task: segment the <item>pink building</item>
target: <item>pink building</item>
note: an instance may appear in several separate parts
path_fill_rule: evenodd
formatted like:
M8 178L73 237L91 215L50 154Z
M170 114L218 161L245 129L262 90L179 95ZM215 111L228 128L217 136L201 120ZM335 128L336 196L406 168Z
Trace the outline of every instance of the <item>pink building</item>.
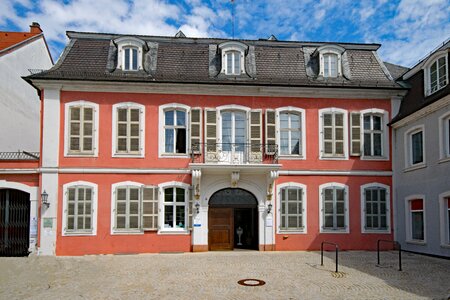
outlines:
M317 250L324 240L338 243L341 249L375 249L377 238L393 238L391 132L387 124L398 111L399 100L406 90L397 84L377 54L378 44L334 44L269 40L234 40L139 36L67 32L70 41L58 62L51 70L30 76L26 80L40 91L43 104L41 170L40 188L48 193L49 206L40 206L39 253L51 255L68 255L221 250L239 248L261 250Z

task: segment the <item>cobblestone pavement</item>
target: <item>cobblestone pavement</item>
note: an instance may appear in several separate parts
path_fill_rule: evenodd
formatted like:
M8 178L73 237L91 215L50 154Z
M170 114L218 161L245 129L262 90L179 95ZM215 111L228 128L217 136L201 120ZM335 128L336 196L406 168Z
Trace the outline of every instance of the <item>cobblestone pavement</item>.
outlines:
M352 251L341 252L339 259L339 273L334 273L334 252L326 252L324 260L324 266L320 266L320 252L271 252L235 251L229 252L189 253L181 254L109 255L74 257L54 257L0 258L0 299L247 299L431 299L450 299L450 260L439 259L406 253L403 254L403 272L397 270L397 252L381 252L382 267L376 267L376 252ZM248 278L260 279L266 282L263 286L249 287L238 285L237 281Z

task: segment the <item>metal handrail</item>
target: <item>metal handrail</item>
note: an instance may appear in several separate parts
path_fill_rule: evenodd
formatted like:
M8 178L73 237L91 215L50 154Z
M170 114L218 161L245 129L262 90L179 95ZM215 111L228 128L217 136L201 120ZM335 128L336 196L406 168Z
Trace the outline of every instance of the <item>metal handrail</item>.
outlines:
M0 160L39 160L40 154L39 152L32 152L22 151L19 151L15 152L0 152Z
M196 143L191 146L191 159L192 163L219 163L242 164L250 163L265 164L271 163L274 164L278 163L278 146L274 144L244 143Z
M398 241L392 240L387 240L379 239L377 242L377 265L380 265L380 242L386 242L391 243L394 245L394 249L396 245L398 246L399 264L399 271L402 271L402 267L401 252L401 245Z
M323 246L324 244L333 245L335 246L336 259L335 260L336 265L335 270L336 274L338 271L338 254L339 248L338 244L330 242L325 241L321 243L321 266L323 266Z

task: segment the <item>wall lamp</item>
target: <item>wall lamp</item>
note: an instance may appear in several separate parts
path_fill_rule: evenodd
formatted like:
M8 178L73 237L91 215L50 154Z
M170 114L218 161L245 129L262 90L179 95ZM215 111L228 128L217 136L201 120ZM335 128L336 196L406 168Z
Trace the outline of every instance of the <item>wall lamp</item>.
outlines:
M268 214L271 213L272 209L272 205L270 202L268 205L267 212Z
M44 189L44 191L41 195L41 201L42 205L47 207L48 209L50 205L50 203L48 201L48 195L46 191Z
M196 214L199 214L199 210L200 206L199 202L196 202L195 205L196 210Z

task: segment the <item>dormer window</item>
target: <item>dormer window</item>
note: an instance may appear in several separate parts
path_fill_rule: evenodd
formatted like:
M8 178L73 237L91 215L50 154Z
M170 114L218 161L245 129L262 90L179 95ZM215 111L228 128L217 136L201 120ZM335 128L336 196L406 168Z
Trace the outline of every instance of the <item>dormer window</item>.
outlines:
M239 76L237 75L245 74L245 53L249 47L241 42L229 41L231 42L226 42L219 45L219 49L221 52L222 64L221 73L228 75Z
M335 45L326 45L321 47L320 47L315 51L319 53L320 63L320 71L319 76L323 76L325 78L335 78L342 75L341 56L345 49L339 46Z
M123 71L137 71L143 69L143 50L147 47L145 42L137 38L133 37L122 37L113 41L117 44L118 50L118 64L117 68Z
M430 60L425 65L425 95L427 96L432 94L446 86L448 83L448 52L438 52L428 59Z

